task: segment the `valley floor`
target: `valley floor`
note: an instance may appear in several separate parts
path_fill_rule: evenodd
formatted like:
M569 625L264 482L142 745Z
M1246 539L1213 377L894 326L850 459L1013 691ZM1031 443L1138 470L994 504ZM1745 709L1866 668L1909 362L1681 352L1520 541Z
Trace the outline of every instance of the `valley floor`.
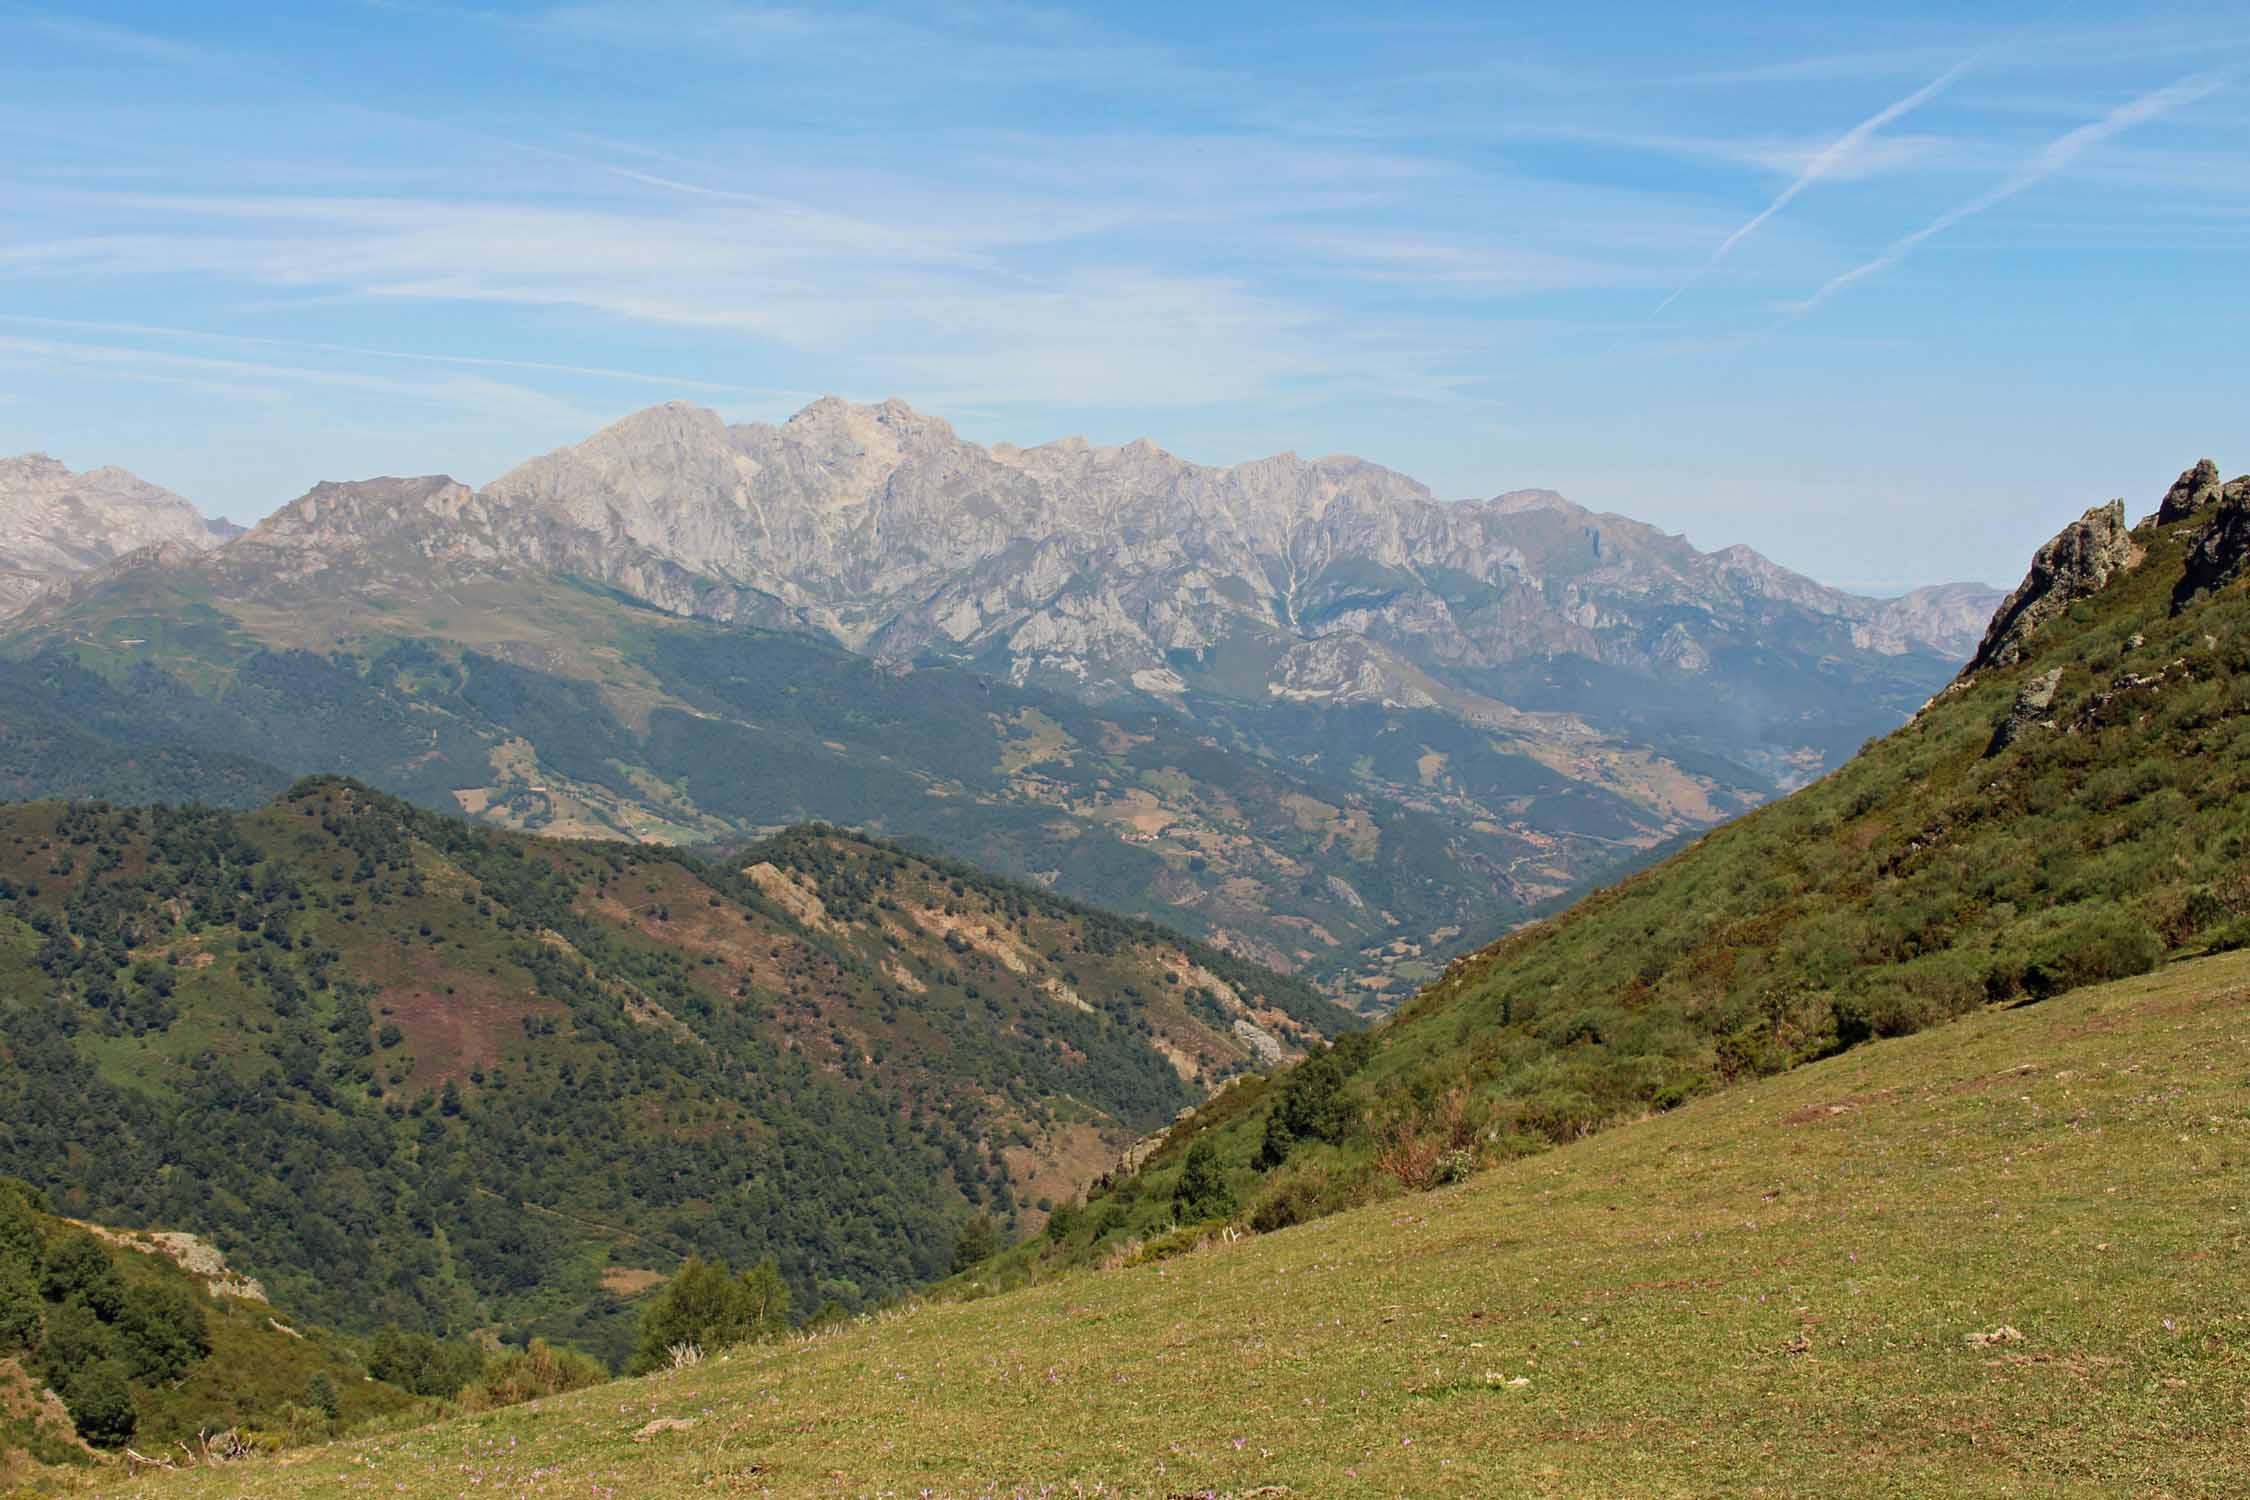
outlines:
M2250 1478L2250 954L2179 963L2157 974L1886 1041L1423 1195L1138 1269L1084 1274L988 1301L919 1307L860 1327L429 1429L144 1485L164 1496L748 1495L925 1496L1937 1495L2242 1496Z

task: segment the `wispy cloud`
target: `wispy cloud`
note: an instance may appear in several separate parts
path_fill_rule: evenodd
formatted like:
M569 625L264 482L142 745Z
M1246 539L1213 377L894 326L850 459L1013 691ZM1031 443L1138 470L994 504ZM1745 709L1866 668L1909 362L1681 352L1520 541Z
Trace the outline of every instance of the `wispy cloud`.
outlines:
M1657 309L1660 314L1737 247L1810 187L1847 169L1879 131L1931 100L1969 69L1978 59L1974 56L1960 61L1923 86L1862 121L1814 155L1794 179L1762 211L1733 231L1696 271L1671 292Z
M162 35L31 6L0 4L0 20L10 21L29 33L66 48L169 64L189 63L207 59L210 54L205 48Z
M0 313L0 323L137 337L150 337L252 347L295 350L310 354L329 354L379 360L472 368L503 369L543 375L559 375L711 393L790 398L805 393L650 372L565 363L376 348L330 342L220 333L171 326L53 318L23 314Z
M453 411L466 407L547 416L565 415L582 419L584 414L546 394L518 385L470 376L423 381L268 362L213 358L136 347L0 335L0 366L33 362L100 371L114 378L184 386L236 396L277 402L293 399L307 389L335 389Z
M1850 286L1895 267L1921 245L1967 219L1992 208L2063 171L2091 149L2128 130L2214 94L2230 82L2225 76L2195 75L2134 98L2100 117L2051 140L2001 183L1950 210L1923 227L1897 240L1880 255L1837 275L1809 297L1791 305L1788 311L1796 317L1813 311Z
M736 63L792 77L839 68L863 79L875 76L916 92L969 85L1016 87L1061 81L1129 88L1160 82L1177 88L1214 82L1217 74L1181 53L1153 45L1061 8L1026 5L939 6L905 13L858 10L843 6L589 0L546 10L529 23L550 37L605 46L723 55Z

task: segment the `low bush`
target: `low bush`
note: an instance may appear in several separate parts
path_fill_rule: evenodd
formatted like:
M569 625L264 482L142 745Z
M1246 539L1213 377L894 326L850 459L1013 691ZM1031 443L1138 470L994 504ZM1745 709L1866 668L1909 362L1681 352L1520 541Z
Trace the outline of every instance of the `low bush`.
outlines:
M461 1398L470 1410L492 1410L579 1389L606 1381L608 1373L596 1360L574 1351L561 1349L535 1337L525 1349L502 1357L488 1367L484 1379Z
M1251 1228L1260 1233L1267 1233L1312 1220L1335 1210L1336 1187L1327 1173L1311 1170L1298 1170L1276 1179L1252 1208L1249 1218Z
M456 1395L483 1372L484 1353L467 1343L443 1341L423 1333L404 1331L392 1325L377 1335L368 1357L368 1371L376 1378L418 1396L448 1398Z
M1467 1088L1456 1084L1427 1106L1408 1102L1396 1105L1377 1125L1374 1158L1377 1168L1411 1190L1420 1190L1465 1176L1475 1166L1477 1146L1490 1123L1489 1108L1473 1100Z
M630 1366L631 1373L644 1374L668 1366L671 1348L685 1343L708 1353L780 1334L789 1327L789 1291L771 1258L738 1275L721 1263L690 1259L643 1315L638 1342Z
M1122 1258L1121 1264L1125 1266L1140 1266L1168 1260L1191 1253L1225 1237L1230 1227L1226 1221L1215 1220L1181 1226L1166 1234L1143 1243Z

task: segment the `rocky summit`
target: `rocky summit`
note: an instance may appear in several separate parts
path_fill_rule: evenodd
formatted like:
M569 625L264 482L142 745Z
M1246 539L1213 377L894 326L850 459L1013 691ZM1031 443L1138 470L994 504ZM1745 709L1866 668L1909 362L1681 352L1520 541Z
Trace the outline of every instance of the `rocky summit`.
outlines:
M2064 613L2074 603L2097 592L2119 573L2137 563L2140 554L2126 523L2123 500L2091 508L2038 550L2024 581L2003 602L1963 675L2014 664L2024 658L2030 638L2042 625Z
M1964 655L1994 596L1971 585L1876 602L1824 588L1740 546L1709 554L1627 517L1594 514L1549 491L1521 490L1480 501L1444 503L1408 476L1345 455L1306 460L1291 453L1228 467L1194 465L1145 440L1110 448L1071 438L1034 448L980 447L895 399L866 407L825 397L782 425L727 425L714 413L680 402L640 412L580 444L523 464L485 492L529 523L515 534L546 565L585 565L670 607L820 631L855 649L905 659L931 652L1000 661L1017 680L1044 678L1099 692L1172 693L1252 652L1261 657L1266 694L1283 695L1310 642L1357 636L1373 648L1328 696L1351 699L1409 690L1411 666L1462 675L1565 654L1634 669L1702 674L1786 610L1820 623L1851 651ZM674 568L704 586L669 589L653 580Z
M444 477L321 485L256 528L224 565L238 587L272 595L329 569L410 589L414 576L527 568L590 580L673 614L822 635L856 652L899 663L943 659L1099 702L1131 695L1190 711L1212 698L1249 710L1350 706L1431 712L1478 728L1521 732L1548 746L1655 741L1660 755L1719 756L1762 790L1798 785L1910 711L1973 648L1999 594L1979 584L1952 584L1880 601L1824 587L1740 545L1709 553L1629 517L1591 512L1546 489L1447 503L1412 478L1353 457L1280 455L1224 468L1193 464L1145 440L1110 448L1071 438L1036 447L980 446L896 399L863 406L828 396L781 424L727 424L715 412L677 401L640 412L575 445L527 462L476 493Z
M46 587L148 545L173 544L196 550L213 548L240 530L227 522L207 520L190 501L115 467L104 467L78 473L41 452L0 460L0 616L12 614Z

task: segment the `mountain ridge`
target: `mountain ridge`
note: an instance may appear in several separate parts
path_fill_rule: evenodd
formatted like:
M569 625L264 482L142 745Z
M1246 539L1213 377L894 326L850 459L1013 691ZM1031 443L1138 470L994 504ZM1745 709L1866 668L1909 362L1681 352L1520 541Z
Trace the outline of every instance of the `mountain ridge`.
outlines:
M0 460L0 618L16 612L50 585L151 545L171 544L198 551L219 546L242 530L229 522L204 517L190 501L119 468L107 465L76 473L49 455L37 451Z
M1885 603L1836 593L1741 546L1710 554L1631 518L1593 514L1546 490L1442 502L1412 478L1346 455L1199 467L1149 442L980 447L896 399L868 407L824 397L781 424L735 424L685 401L650 407L474 490L443 475L323 482L218 550L147 549L61 583L3 627L9 657L67 654L118 686L151 667L190 696L150 683L155 722L122 729L132 746L160 747L168 720L202 753L276 760L268 741L209 721L257 651L308 650L330 660L286 666L291 691L353 696L378 741L307 740L270 700L255 717L308 754L282 772L347 771L483 812L531 808L564 778L604 832L725 839L804 817L934 835L937 810L893 796L853 804L808 775L790 804L761 811L710 780L715 714L763 734L772 704L735 690L773 630L822 640L878 665L877 691L948 721L884 744L881 776L920 778L930 799L976 785L987 804L955 851L1114 905L1124 884L1072 885L1090 865L1026 831L994 846L989 827L1061 797L1076 825L1125 843L1147 871L1125 900L1273 963L1309 966L1379 1010L1427 974L1432 942L1526 915L1647 851L1808 779L1911 713L1955 671L1979 597L1965 585ZM466 668L468 651L562 678L461 738L425 719L434 759L408 754L405 739L441 678L367 674L409 643ZM940 767L924 747L960 740L960 711L892 673L965 672L1013 693L982 765L965 744ZM1038 694L1089 706L1058 739ZM859 738L832 728L796 752L825 757ZM540 697L582 703L576 718L535 712ZM411 713L364 700L421 693Z

